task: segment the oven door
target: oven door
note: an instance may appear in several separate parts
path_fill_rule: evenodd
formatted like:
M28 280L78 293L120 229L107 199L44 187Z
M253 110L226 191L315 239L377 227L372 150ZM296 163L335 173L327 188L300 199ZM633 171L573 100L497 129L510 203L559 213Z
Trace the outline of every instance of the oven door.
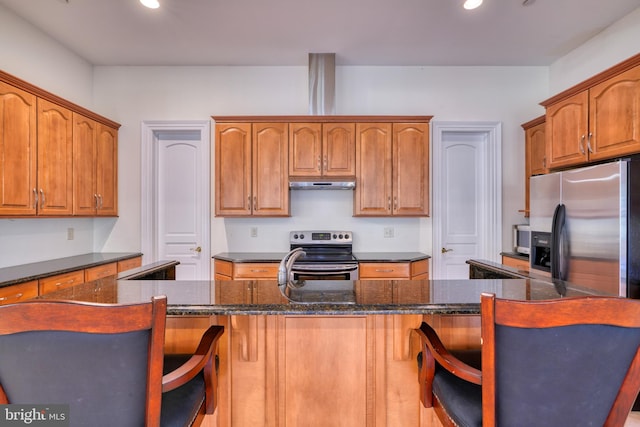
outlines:
M294 263L291 270L293 281L316 280L358 280L358 264L356 263L341 264L329 263L307 264L300 264Z

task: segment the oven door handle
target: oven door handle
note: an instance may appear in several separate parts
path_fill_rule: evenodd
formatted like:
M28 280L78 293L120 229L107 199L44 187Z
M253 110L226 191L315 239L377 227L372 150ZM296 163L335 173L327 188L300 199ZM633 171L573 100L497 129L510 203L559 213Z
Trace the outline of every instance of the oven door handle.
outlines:
M330 264L316 264L312 265L294 264L292 268L292 272L331 272L329 273L342 272L353 271L358 269L358 264Z

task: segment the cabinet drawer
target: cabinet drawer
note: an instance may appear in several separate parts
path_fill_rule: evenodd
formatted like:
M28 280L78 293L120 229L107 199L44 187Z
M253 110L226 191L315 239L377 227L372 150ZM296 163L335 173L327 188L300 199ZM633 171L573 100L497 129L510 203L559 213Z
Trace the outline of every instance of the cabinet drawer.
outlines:
M410 263L359 263L359 279L410 279Z
M87 282L110 276L117 275L117 264L115 261L114 263L106 264L99 266L91 268L85 269L85 281Z
M218 275L223 276L227 276L229 281L233 276L233 263L228 261L220 260L214 260L214 273L217 277ZM221 280L226 280L224 279L218 279Z
M32 281L0 288L0 305L15 303L34 298L38 296L38 280Z
M506 256L502 256L502 263L503 265L515 268L526 271L529 271L530 268L529 261L510 257Z
M84 270L71 272L49 277L39 280L39 294L41 295L52 292L72 286L84 283Z
M119 272L129 270L131 269L140 267L142 264L142 257L136 257L134 258L118 261L117 266L117 271Z
M428 279L428 259L423 260L417 261L412 262L410 267L411 275L411 279Z
M234 263L235 270L234 279L262 279L277 280L278 263Z

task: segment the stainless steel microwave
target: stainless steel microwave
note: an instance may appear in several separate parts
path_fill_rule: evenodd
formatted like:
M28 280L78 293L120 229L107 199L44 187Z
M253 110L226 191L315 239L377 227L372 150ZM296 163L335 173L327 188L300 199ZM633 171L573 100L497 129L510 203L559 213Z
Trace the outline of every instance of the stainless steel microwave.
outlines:
M513 225L513 248L515 252L522 254L528 255L530 254L531 234L531 229L529 225L523 224Z

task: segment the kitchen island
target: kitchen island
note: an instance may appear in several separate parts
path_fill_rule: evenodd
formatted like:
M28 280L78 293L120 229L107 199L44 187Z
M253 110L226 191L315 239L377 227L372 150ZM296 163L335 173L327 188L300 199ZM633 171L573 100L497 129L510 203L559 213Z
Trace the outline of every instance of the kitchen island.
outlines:
M479 300L481 292L492 292L501 297L525 300L588 295L588 290L535 280L410 280L406 281L378 280L309 282L289 296L301 302L293 302L284 297L275 281L216 281L120 280L113 278L94 281L43 296L47 298L81 300L120 303L147 301L154 295L168 295L167 351L191 351L199 334L211 324L225 325L225 333L219 347L220 403L214 420L207 420L209 426L439 426L430 410L419 405L416 356L419 350L418 342L412 331L424 320L434 326L448 346L462 349L479 348Z

